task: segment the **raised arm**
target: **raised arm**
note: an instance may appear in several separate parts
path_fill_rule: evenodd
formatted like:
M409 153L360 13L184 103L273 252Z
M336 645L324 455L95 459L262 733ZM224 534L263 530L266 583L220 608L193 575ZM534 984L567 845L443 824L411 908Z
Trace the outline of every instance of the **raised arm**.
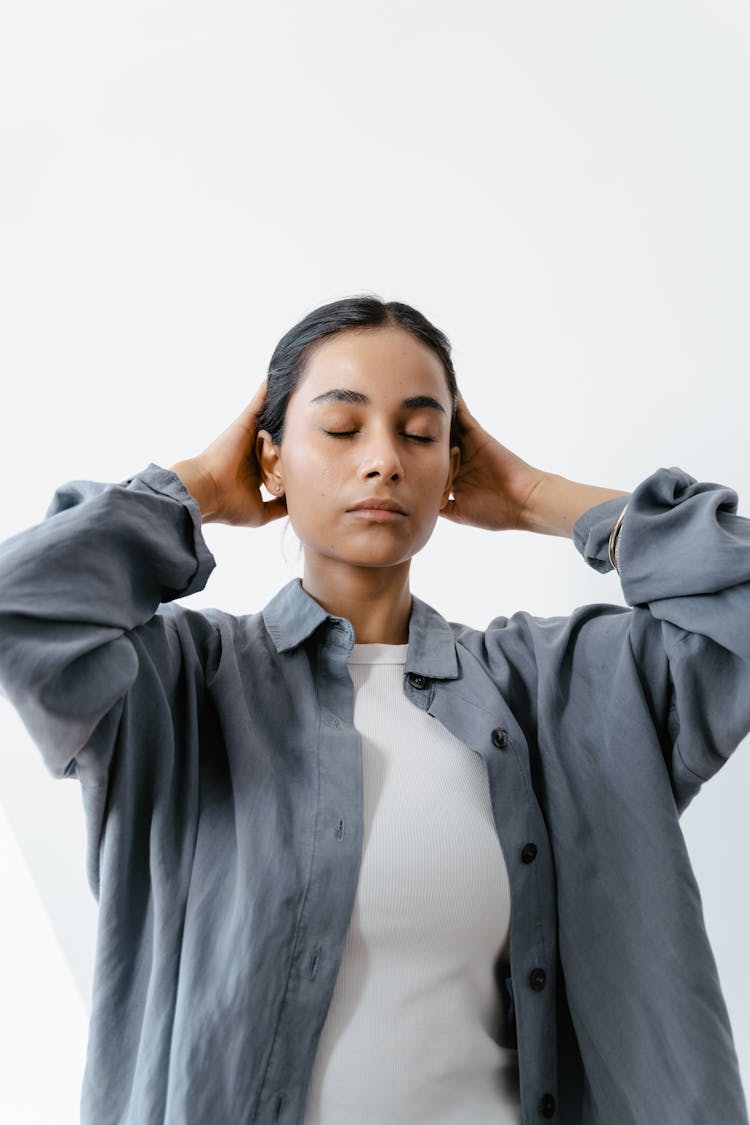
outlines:
M0 690L16 708L52 774L59 777L75 772L75 759L98 725L130 688L138 672L138 659L129 635L152 618L161 604L202 589L215 563L200 533L200 514L195 502L174 473L153 464L120 485L76 480L58 488L43 521L0 544Z
M558 618L543 631L550 655L545 667L551 676L562 676L575 650L585 666L584 682L597 685L592 697L597 714L628 659L634 659L659 737L679 810L684 809L703 783L719 769L750 730L750 520L737 514L738 494L726 485L699 481L678 467L661 468L639 483L632 493L582 484L535 469L498 442L470 414L461 399L458 409L466 457L453 486L455 501L441 514L456 521L492 529L511 528L571 537L588 564L599 572L611 571L616 532L616 557L623 593L631 611L605 605L580 607L570 618ZM585 707L586 692L577 697L579 709Z
M452 486L453 496L440 514L454 522L491 530L523 530L571 538L574 524L588 508L613 498L627 498L628 493L608 488L579 483L532 466L491 435L468 410L463 398L459 393L457 407L457 424L462 440L461 466Z
M77 480L59 487L42 522L0 543L0 691L17 710L52 774L59 777L78 772L78 757L100 724L98 754L103 760L116 731L116 706L131 688L139 672L139 652L149 651L151 663L163 677L175 677L180 663L179 640L173 627L177 609L158 615L161 605L202 589L216 563L201 534L202 521L213 520L256 526L287 513L279 500L264 502L259 491L260 478L254 455L255 424L266 394L264 383L238 418L201 454L167 470L154 463L119 485ZM211 642L210 629L196 617L195 628L203 631L204 656Z

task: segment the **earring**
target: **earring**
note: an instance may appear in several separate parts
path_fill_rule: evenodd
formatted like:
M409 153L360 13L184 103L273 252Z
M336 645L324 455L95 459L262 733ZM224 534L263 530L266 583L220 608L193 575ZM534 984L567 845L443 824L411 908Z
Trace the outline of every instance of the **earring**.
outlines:
M281 486L277 484L277 485L273 486L275 487L275 491L279 492Z

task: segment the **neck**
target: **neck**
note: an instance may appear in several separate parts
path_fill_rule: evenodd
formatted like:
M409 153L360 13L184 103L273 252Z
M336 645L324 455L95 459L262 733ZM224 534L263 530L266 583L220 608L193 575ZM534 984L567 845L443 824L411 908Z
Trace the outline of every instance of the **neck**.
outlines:
M404 644L408 642L408 624L411 611L411 596L409 588L409 572L410 560L392 567L357 567L345 564L324 567L306 558L302 586L328 613L348 619L355 630L355 643Z

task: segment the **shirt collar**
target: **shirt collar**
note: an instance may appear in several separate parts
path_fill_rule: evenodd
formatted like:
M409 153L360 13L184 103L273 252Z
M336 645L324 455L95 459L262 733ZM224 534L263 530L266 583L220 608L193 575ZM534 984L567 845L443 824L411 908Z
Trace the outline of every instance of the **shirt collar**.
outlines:
M262 611L265 624L278 652L284 652L300 644L325 623L326 630L343 628L350 652L354 641L354 630L349 620L329 614L302 586L300 578L295 578L279 590ZM409 620L407 657L404 670L436 679L455 679L459 676L454 637L450 625L435 609L412 594L412 607Z

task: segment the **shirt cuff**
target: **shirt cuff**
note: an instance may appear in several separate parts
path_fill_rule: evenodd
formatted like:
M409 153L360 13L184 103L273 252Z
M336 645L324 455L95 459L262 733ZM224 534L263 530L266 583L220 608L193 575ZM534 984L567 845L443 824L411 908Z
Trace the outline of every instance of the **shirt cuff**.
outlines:
M609 542L614 526L631 498L627 495L612 498L593 506L583 513L573 526L573 543L589 565L600 573L606 573L613 569L609 556Z
M189 493L178 473L152 462L143 470L121 483L126 487L142 491L150 491L171 497L186 507L192 522L193 545L198 565L187 587L176 596L187 596L204 588L210 574L217 564L215 558L209 549L202 534L202 517L199 505L193 496Z

